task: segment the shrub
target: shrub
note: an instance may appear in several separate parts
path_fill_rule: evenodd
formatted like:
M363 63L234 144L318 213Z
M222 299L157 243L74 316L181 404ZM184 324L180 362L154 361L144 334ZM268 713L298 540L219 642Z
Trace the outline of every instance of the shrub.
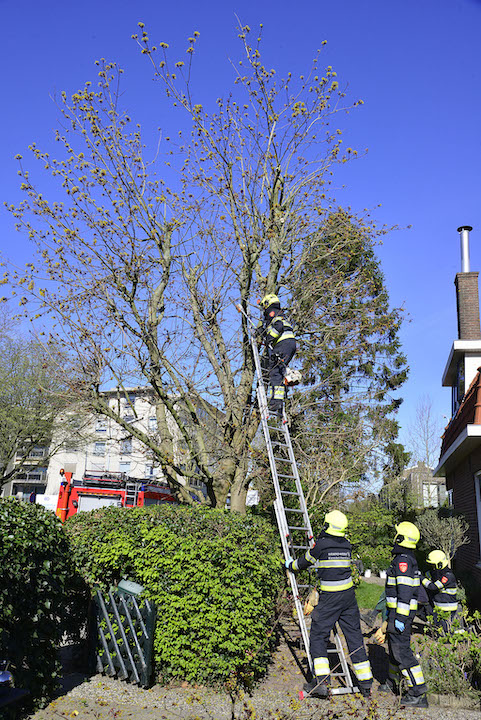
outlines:
M432 629L427 629L431 634L427 634L420 640L421 660L424 675L430 691L442 694L449 694L459 697L466 696L481 699L481 692L477 690L481 676L481 640L480 633L481 627L479 614L475 613L473 617L466 617L466 629L461 631L459 619L454 619L452 632L446 634L441 631L436 631L432 636Z
M29 701L35 706L42 706L49 700L58 683L59 664L57 660L57 647L64 625L66 610L70 601L69 592L72 576L69 547L61 524L54 514L38 505L20 502L14 498L0 499L0 534L2 541L0 548L0 659L8 660L17 685L25 687L30 691Z
M353 547L353 556L358 554L365 568L370 568L376 571L388 569L391 561L391 552L395 531L394 527L396 522L394 514L379 504L370 503L367 507L363 506L353 509L346 513L349 521L348 532L348 537Z
M76 558L88 580L106 586L123 575L143 585L147 596L157 604L158 612L154 645L154 659L161 679L176 679L213 685L234 681L248 687L265 671L270 660L273 621L277 596L285 581L281 568L278 535L267 521L250 515L246 517L218 510L172 506L158 506L145 509L106 508L93 513L78 515L67 522L66 527L73 544Z

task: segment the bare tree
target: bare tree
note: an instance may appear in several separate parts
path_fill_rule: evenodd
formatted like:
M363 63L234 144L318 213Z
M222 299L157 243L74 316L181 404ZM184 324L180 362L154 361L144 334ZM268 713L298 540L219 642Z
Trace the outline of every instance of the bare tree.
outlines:
M252 395L254 371L245 319L233 312L233 298L246 308L258 293L278 291L295 263L303 242L315 232L323 213L332 165L354 154L350 148L342 155L339 129L329 125L345 99L332 68L319 73L316 59L310 74L295 81L290 74L283 81L261 64L259 43L250 47L246 26L239 33L244 53L231 95L219 101L216 113L209 113L192 98L188 72L178 63L170 70L165 44L161 44L159 62L144 30L140 44L152 62L155 75L163 81L168 101L182 108L192 120L191 137L159 144L159 156L145 149L138 126L129 132L130 118L120 109L119 86L121 71L112 63L100 63L98 88L88 83L68 101L65 92L60 100L64 121L56 136L63 153L55 160L33 144L31 150L59 183L64 199L47 200L18 159L26 198L19 208L10 208L37 247L38 257L25 273L12 273L20 300L39 321L50 318L50 345L69 343L70 363L63 376L84 376L70 389L88 398L92 408L125 425L123 417L104 402L100 388L114 384L121 389L141 380L151 385L155 394L160 442L131 427L125 427L151 450L168 480L185 501L191 501L192 478L206 483L209 503L223 507L230 491L232 509L243 510L247 487L249 448L260 421ZM175 461L168 416L175 422L192 462L180 464ZM171 187L157 175L161 154L178 171ZM214 464L210 461L208 436L214 422L223 441ZM196 33L189 43L189 61L194 51ZM188 424L179 409L187 409Z
M433 509L429 509L417 518L416 522L419 527L423 543L429 550L438 549L443 551L451 562L458 548L470 542L467 533L470 527L463 516L451 514L444 515L439 511Z
M412 459L416 462L424 462L429 468L433 468L437 465L440 449L440 440L443 430L441 421L434 415L432 400L427 394L420 397L416 407L414 417L408 427L409 449L411 451Z
M48 460L69 437L71 444L82 430L83 415L79 407L65 415L64 411L71 400L43 348L38 342L17 335L13 338L3 333L0 343L0 487L24 472L27 466L30 470L45 464Z

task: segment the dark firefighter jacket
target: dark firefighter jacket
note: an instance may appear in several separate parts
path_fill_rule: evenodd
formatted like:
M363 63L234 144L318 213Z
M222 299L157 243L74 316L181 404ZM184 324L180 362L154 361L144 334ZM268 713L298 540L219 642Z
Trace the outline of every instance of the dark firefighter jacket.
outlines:
M281 308L267 308L267 309L264 315L264 329L263 333L267 344L273 348L279 343L284 340L295 338L292 326L283 316ZM270 316L271 312L275 315Z
M452 571L447 567L440 569L433 569L431 573L431 580L424 578L422 584L429 594L432 603L435 610L442 610L448 612L453 612L457 610L457 594L456 579Z
M323 592L333 592L345 590L353 587L351 571L351 545L346 538L331 535L323 531L313 547L292 563L292 569L296 571L312 567L316 568L320 581L319 590Z
M388 611L396 613L394 619L405 623L407 618L414 618L418 607L418 595L420 583L420 576L414 551L395 544L393 550L393 558L387 573L386 586L386 600Z

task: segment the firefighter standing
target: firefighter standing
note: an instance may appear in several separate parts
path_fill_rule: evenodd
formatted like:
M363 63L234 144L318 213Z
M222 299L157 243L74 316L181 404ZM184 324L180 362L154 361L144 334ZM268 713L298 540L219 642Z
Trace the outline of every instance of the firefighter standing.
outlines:
M417 600L420 583L420 576L414 551L420 536L418 528L410 522L401 522L396 528L396 535L392 552L393 558L386 578L386 597L388 612L387 634L389 654L389 680L386 685L380 686L380 690L395 689L399 687L400 671L407 681L409 691L400 699L403 705L424 708L428 706L426 694L427 689L421 667L410 646L410 639L412 622L417 610Z
M319 579L319 601L312 613L312 620L310 632L310 648L313 670L313 679L304 685L304 690L315 697L327 697L328 693L327 683L330 671L327 650L331 631L338 621L346 640L360 691L363 696L369 697L373 679L370 665L366 652L360 626L360 617L351 574L351 546L348 540L344 537L348 522L346 517L342 512L335 510L326 514L324 528L315 545L297 560L286 559L286 567L293 572L315 566Z
M296 341L292 327L283 315L278 297L274 294L267 294L259 302L263 312L263 321L260 330L268 350L268 373L269 377L268 400L268 408L282 417L283 405L285 397L285 390L284 379L286 368L296 351Z
M426 561L434 567L431 573L431 579L424 577L421 582L428 594L432 608L432 612L435 626L442 627L445 632L449 632L452 622L458 611L457 592L457 585L455 576L448 566L448 560L444 552L440 550L434 550L429 553ZM439 615L440 611L444 617Z

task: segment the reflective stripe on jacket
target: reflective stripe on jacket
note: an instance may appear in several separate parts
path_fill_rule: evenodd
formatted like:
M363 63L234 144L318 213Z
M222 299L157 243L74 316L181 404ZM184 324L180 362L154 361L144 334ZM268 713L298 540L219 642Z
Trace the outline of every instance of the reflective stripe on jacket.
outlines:
M440 610L448 612L454 612L458 609L457 596L457 590L456 579L453 573L448 567L440 569L434 569L431 573L431 581L427 578L423 578L422 583L430 595L431 601L435 610Z
M351 546L347 538L334 536L323 532L312 549L306 551L304 555L293 562L293 570L302 570L308 568L315 568L320 581L319 590L332 593L350 589L353 585L351 570Z
M280 342L287 339L294 339L295 336L291 325L280 314L275 316L271 322L267 325L266 330L267 342L273 347Z
M387 573L386 584L386 603L388 610L395 612L395 619L405 622L408 617L413 618L416 613L418 606L417 598L420 584L420 574L414 554L407 549L402 552L396 552Z

